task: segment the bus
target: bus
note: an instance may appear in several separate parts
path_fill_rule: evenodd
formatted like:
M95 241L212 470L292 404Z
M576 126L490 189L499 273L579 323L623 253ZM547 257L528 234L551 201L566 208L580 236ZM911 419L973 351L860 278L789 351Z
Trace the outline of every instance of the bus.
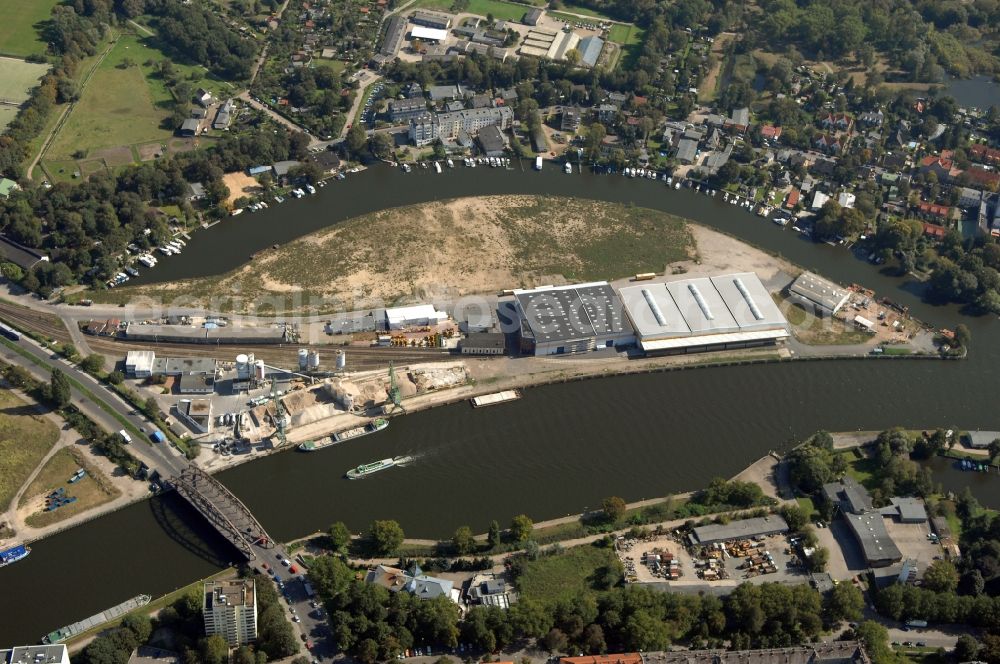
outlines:
M13 341L20 341L20 333L16 330L0 322L0 334L9 339Z

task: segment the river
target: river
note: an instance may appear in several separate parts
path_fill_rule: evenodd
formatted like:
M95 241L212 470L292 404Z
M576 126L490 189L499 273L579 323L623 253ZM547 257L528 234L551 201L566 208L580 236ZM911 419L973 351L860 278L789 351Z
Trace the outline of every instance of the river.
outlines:
M980 75L967 79L957 79L946 81L944 93L953 97L960 106L978 108L985 111L991 106L1000 106L1000 83L987 76Z
M482 533L492 518L504 523L522 511L539 520L578 512L615 493L630 501L700 488L713 476L731 476L757 458L815 430L878 429L898 424L916 427L954 426L1000 430L1000 415L994 405L1000 381L993 369L1000 360L1000 329L992 318L963 318L954 307L933 307L919 301L919 285L895 278L837 248L807 242L797 234L690 190L669 191L663 183L585 174L457 168L438 176L427 170L408 175L381 166L325 187L318 195L226 221L190 241L182 256L163 260L145 279L170 279L215 273L235 267L255 251L374 209L462 195L545 193L629 202L678 214L733 234L842 282L857 281L910 306L916 316L942 327L965 321L972 331L973 347L969 361L852 360L709 368L598 379L529 389L521 401L478 411L463 403L395 418L389 429L358 444L339 446L312 454L286 453L232 469L218 476L250 507L273 536L284 541L323 528L339 518L357 531L376 518L397 518L411 537L445 537L463 523ZM211 572L237 555L173 496L146 502L37 543L30 559L0 570L0 586L19 608L0 621L0 643L33 642L43 633L142 592L157 595ZM418 456L413 466L389 470L356 483L343 479L344 472L357 463L406 452ZM987 504L1000 505L1000 484L988 478L974 480L976 494ZM942 468L947 486L960 486L966 476Z

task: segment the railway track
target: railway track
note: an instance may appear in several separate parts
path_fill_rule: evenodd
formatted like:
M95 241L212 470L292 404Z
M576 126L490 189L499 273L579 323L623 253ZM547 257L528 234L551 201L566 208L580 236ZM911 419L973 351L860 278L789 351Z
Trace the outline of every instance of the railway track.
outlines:
M32 332L49 339L53 339L61 343L71 342L71 337L63 321L56 315L38 311L16 304L0 300L0 318L17 328L28 332Z
M130 350L151 350L160 355L207 357L232 361L238 353L251 352L267 364L294 370L298 365L298 349L303 348L319 351L324 368L333 366L335 350L344 350L347 354L347 367L351 370L365 370L385 367L391 362L402 364L452 361L455 357L447 351L432 349L345 347L326 345L255 345L251 346L134 342L104 337L88 337L88 343L93 350L109 356L116 361L120 359Z

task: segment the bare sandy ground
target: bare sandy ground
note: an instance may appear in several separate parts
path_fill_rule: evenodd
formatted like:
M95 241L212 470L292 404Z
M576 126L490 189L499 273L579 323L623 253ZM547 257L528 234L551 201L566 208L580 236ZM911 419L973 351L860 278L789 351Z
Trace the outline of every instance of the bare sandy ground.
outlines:
M235 172L223 175L223 181L229 189L229 195L227 202L231 205L239 198L260 189L260 186L255 178L240 172Z

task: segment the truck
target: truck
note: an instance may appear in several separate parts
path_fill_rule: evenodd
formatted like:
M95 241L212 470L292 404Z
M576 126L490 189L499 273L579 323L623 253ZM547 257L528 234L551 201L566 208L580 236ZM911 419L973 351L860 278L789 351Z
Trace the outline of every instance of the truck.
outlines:
M125 429L121 429L118 433L121 438L125 444L129 444L133 441L130 436Z
M307 596L311 598L315 596L315 592L313 588L309 582L303 579L303 586Z
M166 438L162 432L157 429L152 429L149 435L150 439L155 443L161 443L165 442Z
M925 628L929 625L926 620L910 620L905 622L905 627L912 629L917 628Z

